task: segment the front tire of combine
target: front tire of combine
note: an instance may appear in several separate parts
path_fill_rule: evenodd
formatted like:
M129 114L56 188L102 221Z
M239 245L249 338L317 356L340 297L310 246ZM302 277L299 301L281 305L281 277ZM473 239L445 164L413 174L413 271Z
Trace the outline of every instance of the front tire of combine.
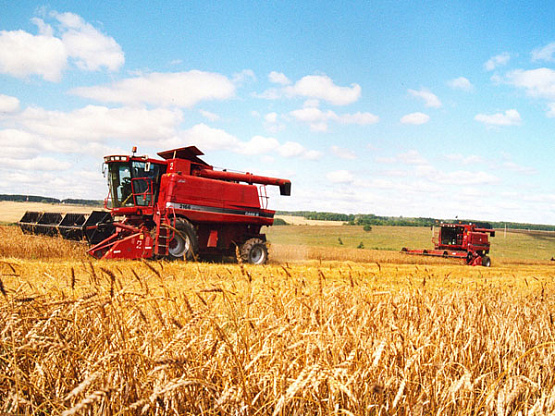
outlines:
M241 247L240 253L242 261L248 263L252 264L261 265L266 263L268 259L268 251L267 247L265 243L262 239L256 238L251 238L244 243Z
M482 266L486 267L490 267L491 265L491 260L489 256L483 256L482 259Z
M176 260L181 260L192 261L197 257L198 251L198 237L195 229L191 223L185 219L178 219L175 224L174 237L169 243L168 254L169 259Z

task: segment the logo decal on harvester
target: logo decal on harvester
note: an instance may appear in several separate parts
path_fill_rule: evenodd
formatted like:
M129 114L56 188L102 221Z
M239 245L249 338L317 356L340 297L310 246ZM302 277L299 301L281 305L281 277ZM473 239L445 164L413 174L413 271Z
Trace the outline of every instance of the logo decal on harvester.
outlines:
M171 208L183 210L198 211L214 213L226 214L235 215L240 215L254 217L265 217L272 218L274 214L267 214L262 212L254 211L247 211L238 209L226 208L222 208L198 205L177 203L168 202L166 205L166 208Z

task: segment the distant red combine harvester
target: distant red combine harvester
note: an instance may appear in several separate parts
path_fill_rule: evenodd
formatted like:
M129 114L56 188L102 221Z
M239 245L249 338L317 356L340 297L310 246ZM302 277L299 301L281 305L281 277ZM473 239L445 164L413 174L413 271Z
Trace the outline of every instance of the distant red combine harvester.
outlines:
M443 223L439 226L432 239L434 246L434 250L420 249L413 249L403 248L402 251L408 254L449 258L455 258L465 260L467 264L472 266L481 265L487 267L491 267L491 260L489 256L490 247L489 236L495 237L495 230L488 224L461 223Z
M18 223L24 232L51 235L61 235L65 238L80 240L84 238L93 246L87 252L97 259L144 259L162 258L190 260L198 256L219 255L235 255L237 249L243 261L255 264L263 264L269 259L265 235L261 233L262 226L272 226L275 211L267 209L266 185L279 187L281 195L290 195L291 184L290 180L215 169L198 157L204 154L193 146L157 153L163 160L135 155L136 147L131 155L111 155L104 158L107 169L111 203L110 211L93 211L90 215L28 212ZM108 210L108 199L104 205Z

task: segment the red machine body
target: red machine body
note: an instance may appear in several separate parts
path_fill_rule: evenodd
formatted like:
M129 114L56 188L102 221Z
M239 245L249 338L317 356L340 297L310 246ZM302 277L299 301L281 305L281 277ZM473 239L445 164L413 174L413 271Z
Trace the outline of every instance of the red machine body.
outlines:
M463 259L468 264L473 266L480 265L488 267L492 264L489 255L490 245L489 237L495 237L495 230L490 227L489 224L459 223L442 223L436 230L432 239L434 246L434 250L420 249L412 249L404 248L401 250L407 254Z
M265 185L279 186L281 195L290 195L291 184L289 180L228 171L218 171L198 157L204 154L193 146L157 153L163 160L153 159L143 156L107 156L104 160L108 167L111 205L111 214L114 220L112 233L90 249L88 253L97 258L180 258L191 259L212 254L236 255L236 249L245 261L258 264L266 262L268 255L265 235L261 233L261 226L272 226L275 211L267 209L268 198L265 191Z
M290 195L291 184L290 180L255 175L246 173L216 170L198 157L204 154L193 146L157 153L162 159L155 159L144 156L135 156L135 147L132 155L111 155L104 158L107 169L110 192L104 206L108 211L94 211L90 214L58 214L27 212L19 223L23 232L54 235L58 234L71 239L87 239L92 246L88 252L94 257L100 259L139 259L166 258L191 260L198 256L219 255L239 255L247 263L262 264L267 261L268 253L265 235L261 233L261 227L273 225L275 211L267 209L268 200L265 185L279 186L281 195Z

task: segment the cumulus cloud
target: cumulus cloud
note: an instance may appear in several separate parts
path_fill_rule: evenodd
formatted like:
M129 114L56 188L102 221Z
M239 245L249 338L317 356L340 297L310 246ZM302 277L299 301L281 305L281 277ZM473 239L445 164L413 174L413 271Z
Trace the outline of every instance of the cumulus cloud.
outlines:
M110 71L116 71L125 63L124 54L119 44L112 38L100 32L90 24L86 22L79 16L73 13L62 13L52 12L52 16L58 20L61 33L61 39L70 57L74 58L76 63L79 68L90 71L96 71L104 67Z
M555 42L553 42L543 47L534 49L531 54L532 60L535 61L542 61L553 62L554 60L553 55L555 51Z
M14 169L28 171L52 171L54 172L67 170L71 168L71 163L48 157L40 157L39 157L16 160L9 158L0 158L0 164L3 169Z
M21 30L13 31L0 31L0 72L19 78L23 78L33 75L40 76L48 81L55 82L60 81L63 71L67 68L70 58L81 70L94 71L104 68L111 71L117 71L124 63L124 55L120 46L113 38L103 34L76 14L53 12L48 16L56 20L56 30L42 19L36 18L31 19L37 25L39 32L37 36Z
M0 130L0 146L2 150L2 157L19 160L22 159L26 159L36 157L40 152L41 148L40 137L32 134L28 132L16 129L7 129L3 130Z
M270 112L272 113L269 113L264 116L264 120L269 123L275 123L277 122L278 114L274 112Z
M62 71L66 68L68 53L66 48L60 39L50 36L38 35L36 36L20 30L18 31L0 31L0 73L7 74L19 78L23 78L33 75L42 76L46 81L56 82L60 80L62 75Z
M555 103L549 103L548 105L548 109L547 114L546 112L547 117L551 118L555 118Z
M313 150L307 150L304 146L297 142L289 141L279 147L278 152L282 157L288 158L299 157L305 159L312 160L316 160L321 157L321 153L317 151Z
M356 153L348 149L339 147L334 145L335 146L331 146L331 150L333 154L342 159L351 160L353 160L357 158L357 157Z
M271 100L286 98L304 97L310 100L321 100L333 105L340 106L348 105L358 101L361 95L361 89L360 85L354 83L347 87L336 85L332 79L325 75L311 75L305 76L292 85L290 80L284 74L276 72L271 72L268 77L271 83L283 85L281 87L271 88L259 94L255 94L256 97Z
M331 110L324 111L316 107L307 106L301 109L295 110L289 113L295 120L306 123L310 125L311 130L316 131L327 131L328 127L328 122L333 121L342 124L370 125L379 122L379 117L371 113L365 112L359 112L352 114L338 114Z
M521 125L521 117L517 110L511 109L506 111L503 113L498 113L490 115L483 114L479 114L475 116L475 120L490 126L506 126Z
M410 89L407 91L413 96L422 99L424 102L426 107L439 108L443 105L442 104L439 98L429 90L426 88L421 88L420 90L416 90Z
M321 156L320 152L309 150L299 143L290 141L282 144L275 138L260 136L255 136L246 142L241 140L222 129L217 129L202 123L196 125L189 129L181 132L178 136L164 142L166 146L182 146L184 142L188 145L195 145L205 150L225 150L236 153L248 155L261 155L271 153L278 154L283 157L288 158L299 158L311 160L317 159Z
M276 84L285 85L289 85L291 82L285 74L274 71L272 71L268 76L269 81Z
M349 87L336 86L332 79L325 75L310 75L302 78L292 86L286 88L286 94L293 96L299 96L320 99L334 105L342 106L350 104L357 101L361 95L361 87L357 84L353 84Z
M4 113L13 113L18 111L19 109L20 104L19 100L15 97L0 94L0 116Z
M213 113L209 111L203 110L199 110L199 112L202 116L211 121L216 121L220 120L220 116L217 114Z
M326 178L332 183L343 184L350 183L354 181L354 177L350 171L346 170L335 170L337 171L333 171L326 174Z
M551 100L555 100L555 70L547 68L540 68L532 70L521 70L521 69L509 72L506 76L506 79L508 83L519 88L523 88L529 96L537 98L542 98Z
M107 86L100 86L76 88L69 92L79 96L105 102L119 103L129 105L149 104L166 107L178 107L191 108L199 102L207 100L224 100L233 97L235 92L235 86L229 79L221 74L193 70L188 72L170 73L153 73L143 76L125 79Z
M505 161L502 166L507 169L511 171L515 172L519 174L529 175L533 175L538 173L537 169L530 167L522 166L514 162L510 161Z
M182 120L182 114L179 110L132 108L126 107L113 109L101 106L95 106L91 105L71 112L51 111L40 108L26 108L16 119L18 124L29 131L43 136L60 140L70 140L78 147L78 143L86 140L101 141L111 138L121 139L148 140L160 139L174 134L177 126Z
M240 142L236 137L228 133L224 130L211 127L203 123L200 123L187 130L181 132L177 143L172 143L172 145L178 145L178 143L187 143L187 145L194 145L200 147L205 151L216 150L232 150L238 146Z
M396 159L400 162L406 165L428 165L428 161L416 150L409 150L409 151L399 154Z
M255 136L247 142L238 143L237 148L237 152L242 154L251 155L257 155L266 154L275 151L280 147L280 143L277 139L269 137Z
M463 77L459 77L448 81L448 84L451 88L466 91L472 91L474 90L474 86L467 78Z
M427 123L430 119L430 117L426 114L420 112L416 112L414 113L408 114L402 117L400 121L402 122L400 123L406 124L419 125Z
M464 186L473 185L482 185L495 184L499 182L499 177L483 171L460 171L444 172L434 169L433 174L431 170L433 181L440 184L449 185L460 185Z
M498 67L506 65L509 61L511 57L509 53L505 52L504 53L494 56L487 61L484 65L484 68L488 71L492 71Z
M256 81L256 76L253 70L247 69L233 75L233 83L240 85L248 81Z
M477 164L484 163L484 161L482 157L477 155L473 155L465 156L461 154L457 153L455 154L449 154L445 156L447 160L465 165Z

